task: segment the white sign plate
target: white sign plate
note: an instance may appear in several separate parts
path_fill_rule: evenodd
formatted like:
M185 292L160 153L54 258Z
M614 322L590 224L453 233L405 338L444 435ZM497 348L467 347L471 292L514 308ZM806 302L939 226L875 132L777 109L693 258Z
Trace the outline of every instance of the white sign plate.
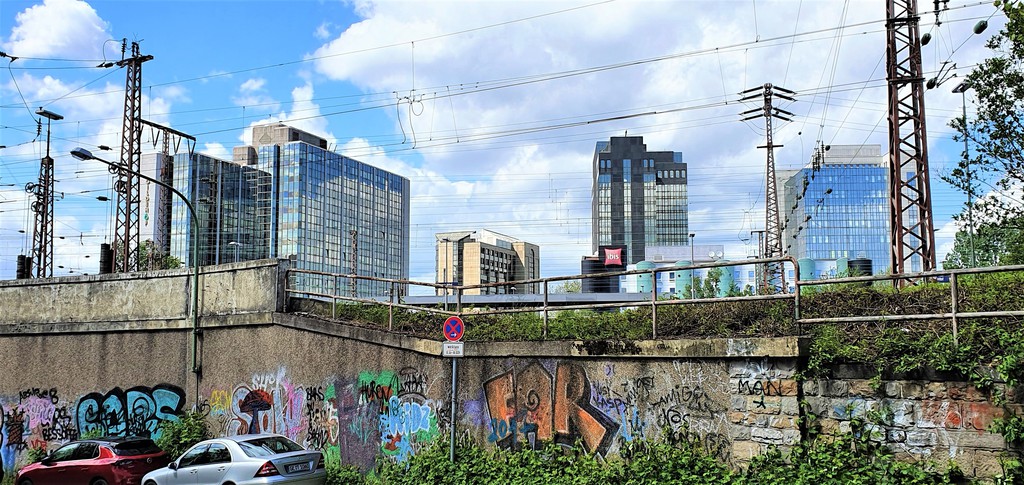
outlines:
M443 342L442 345L442 357L464 357L464 347L463 342Z

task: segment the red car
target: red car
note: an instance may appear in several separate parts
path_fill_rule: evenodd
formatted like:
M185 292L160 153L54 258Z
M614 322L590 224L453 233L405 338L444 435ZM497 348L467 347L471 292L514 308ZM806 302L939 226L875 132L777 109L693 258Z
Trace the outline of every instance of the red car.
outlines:
M127 437L108 437L70 442L51 453L40 462L31 464L21 469L16 476L14 484L19 485L62 485L66 484L99 485L138 485L145 474L153 470L165 467L172 459L149 438Z

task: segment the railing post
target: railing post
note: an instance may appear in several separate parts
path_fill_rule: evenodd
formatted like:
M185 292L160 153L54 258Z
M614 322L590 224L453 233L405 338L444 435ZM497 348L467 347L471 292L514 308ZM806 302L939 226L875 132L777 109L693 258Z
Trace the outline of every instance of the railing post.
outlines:
M800 322L801 315L800 310L802 287L801 286L799 262L795 259L793 260L795 277L794 278L795 293L794 298L794 320L798 327L798 335L803 335L802 325Z
M393 280L390 284L389 297L389 331L393 331L393 315L394 301L395 283Z
M656 339L657 337L657 270L653 269L651 270L652 282L652 294L651 298L652 310L652 339Z
M332 287L332 320L336 320L337 304L338 282L336 273L332 277L333 282Z
M542 337L546 338L548 331L548 302L549 304L548 295L548 282L546 279L543 283L543 305L542 310L543 318Z
M958 294L957 273L953 272L950 276L951 299L952 329L954 348L958 348L958 320L957 316L958 310Z

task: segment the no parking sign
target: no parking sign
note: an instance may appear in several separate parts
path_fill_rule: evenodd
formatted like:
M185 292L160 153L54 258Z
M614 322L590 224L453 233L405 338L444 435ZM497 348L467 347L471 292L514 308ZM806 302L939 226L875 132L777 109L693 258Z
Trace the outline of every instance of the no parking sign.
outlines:
M459 316L451 316L444 322L443 331L444 336L448 341L455 342L461 340L464 332L464 323Z

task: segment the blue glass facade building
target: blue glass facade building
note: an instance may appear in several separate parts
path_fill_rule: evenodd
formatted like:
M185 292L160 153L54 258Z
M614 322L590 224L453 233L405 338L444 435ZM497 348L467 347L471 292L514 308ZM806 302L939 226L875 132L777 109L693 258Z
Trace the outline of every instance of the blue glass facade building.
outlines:
M191 163L175 162L175 187L195 199L200 222L200 257L202 265L263 258L290 258L296 269L404 280L409 279L410 183L406 178L327 150L325 140L284 125L263 125L253 128L255 147L236 147L232 163L197 154ZM299 277L295 284L316 293L336 293L361 297L377 297L389 295L392 289L388 283L379 281ZM192 235L183 202L175 201L173 212L172 254L184 261L192 261L188 250ZM395 293L405 294L406 288L394 288Z
M857 259L871 259L874 274L889 271L891 266L888 168L881 154L881 145L833 146L802 169L785 175L781 212L784 216L784 251L795 258L807 258L815 260L818 271L814 273L815 278L835 267L836 263Z

